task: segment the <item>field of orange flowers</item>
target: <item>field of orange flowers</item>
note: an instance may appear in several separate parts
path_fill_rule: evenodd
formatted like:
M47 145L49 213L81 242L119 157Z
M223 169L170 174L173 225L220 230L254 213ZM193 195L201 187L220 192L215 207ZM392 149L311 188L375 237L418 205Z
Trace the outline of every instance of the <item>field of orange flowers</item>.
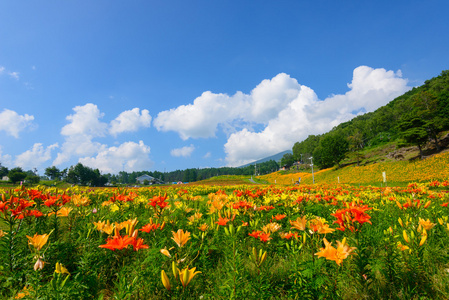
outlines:
M424 160L387 162L367 165L368 166L350 166L339 169L325 169L314 173L315 183L323 183L332 184L336 183L355 184L368 184L383 183L383 174L385 171L386 179L386 183L428 182L435 180L445 181L449 176L449 152L445 152L430 157ZM312 184L313 181L311 172L304 173L282 174L280 171L257 177L272 184L279 184L290 185L296 183L301 176L301 183Z
M435 180L424 183L413 183L405 187L356 187L344 184L283 186L277 185L174 186L120 189L116 188L94 189L75 187L67 190L39 187L0 190L0 299L309 299L449 299L449 255L447 245L449 241L449 181Z

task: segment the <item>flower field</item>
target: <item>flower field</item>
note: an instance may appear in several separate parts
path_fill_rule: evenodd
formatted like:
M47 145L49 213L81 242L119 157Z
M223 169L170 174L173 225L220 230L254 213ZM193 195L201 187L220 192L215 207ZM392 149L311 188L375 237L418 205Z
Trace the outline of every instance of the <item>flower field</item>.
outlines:
M335 183L358 184L371 184L383 182L382 172L386 173L387 182L397 183L412 182L427 182L435 180L443 181L449 178L449 152L445 152L430 157L423 160L418 160L410 162L406 160L400 161L372 164L365 166L350 166L339 169L325 169L314 173L315 179L315 183ZM297 181L301 176L301 183L312 184L312 173L296 173L283 175L278 172L269 174L257 177L270 183L283 184L292 184Z
M75 187L67 190L39 187L0 190L0 299L361 299L449 299L449 206L448 181L441 180L410 184L406 187L356 187L344 184L326 185L322 184L289 186L273 185L191 185L139 188L116 188L92 189Z

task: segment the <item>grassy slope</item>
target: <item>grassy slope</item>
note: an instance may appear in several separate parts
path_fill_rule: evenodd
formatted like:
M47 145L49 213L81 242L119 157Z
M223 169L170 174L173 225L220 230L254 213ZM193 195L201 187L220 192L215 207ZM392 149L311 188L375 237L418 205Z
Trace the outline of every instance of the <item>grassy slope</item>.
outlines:
M436 180L443 181L449 179L449 152L445 152L434 155L422 160L404 160L396 161L389 159L382 162L362 166L350 165L339 169L335 168L327 169L314 172L315 178L315 183L339 183L337 182L352 184L365 184L380 185L383 180L382 172L386 172L387 181L388 185L400 185L410 182L422 182ZM309 184L312 183L312 173L296 173L283 175L278 172L257 177L270 183L285 184L293 184L301 176L301 183Z

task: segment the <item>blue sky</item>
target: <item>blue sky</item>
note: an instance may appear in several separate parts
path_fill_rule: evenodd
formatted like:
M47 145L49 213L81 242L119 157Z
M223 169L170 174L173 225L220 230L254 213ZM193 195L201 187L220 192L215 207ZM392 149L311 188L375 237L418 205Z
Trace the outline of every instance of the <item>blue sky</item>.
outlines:
M27 170L37 168L41 175L51 164L63 169L79 162L106 173L146 170L170 171L178 169L241 165L288 149L311 134L321 134L363 112L373 111L398 96L449 68L448 1L169 1L101 1L0 1L0 163L10 168L20 166Z

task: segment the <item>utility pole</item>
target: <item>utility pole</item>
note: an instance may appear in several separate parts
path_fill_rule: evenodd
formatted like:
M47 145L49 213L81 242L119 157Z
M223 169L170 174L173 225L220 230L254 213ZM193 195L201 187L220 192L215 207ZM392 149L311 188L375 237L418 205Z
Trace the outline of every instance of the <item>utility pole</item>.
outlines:
M313 185L315 182L314 183L314 178L313 163L313 159L312 161L313 157L310 157L311 163L312 171Z

